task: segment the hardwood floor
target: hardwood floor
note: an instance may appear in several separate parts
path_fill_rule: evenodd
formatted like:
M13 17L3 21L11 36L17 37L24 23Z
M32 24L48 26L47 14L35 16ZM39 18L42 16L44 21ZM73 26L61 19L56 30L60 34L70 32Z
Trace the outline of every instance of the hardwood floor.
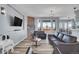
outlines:
M33 46L32 47L33 53L42 54L52 54L53 52L53 47L50 45L46 43L41 43L40 46L37 47Z
M26 52L27 52L29 45L30 47L32 42L28 39L26 39L21 42L15 47L14 46L14 50L13 54L26 54Z
M30 46L32 48L32 52L38 54L51 54L53 52L53 48L50 44L42 42L42 40L39 42L40 46L35 47L34 44L35 46L35 42L31 41L33 40L28 38L26 39L21 42L15 47L14 48L14 52L11 54L26 54L27 51ZM44 41L44 40L43 39L43 41Z

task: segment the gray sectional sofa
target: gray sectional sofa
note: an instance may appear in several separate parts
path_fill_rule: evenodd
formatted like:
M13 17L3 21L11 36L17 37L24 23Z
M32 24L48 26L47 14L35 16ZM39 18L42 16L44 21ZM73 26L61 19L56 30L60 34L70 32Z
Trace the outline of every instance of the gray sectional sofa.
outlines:
M57 53L62 54L78 54L79 52L79 42L77 42L77 37L63 33L59 32L55 33L57 34L52 35L48 35L49 42L53 47L54 48L54 52L52 53L56 53L59 54Z

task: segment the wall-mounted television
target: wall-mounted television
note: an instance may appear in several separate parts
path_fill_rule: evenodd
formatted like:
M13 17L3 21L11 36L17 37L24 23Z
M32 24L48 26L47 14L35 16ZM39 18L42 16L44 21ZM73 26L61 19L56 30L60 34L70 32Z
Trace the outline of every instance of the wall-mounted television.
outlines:
M13 26L22 26L22 19L19 18L15 16L14 18L14 22Z

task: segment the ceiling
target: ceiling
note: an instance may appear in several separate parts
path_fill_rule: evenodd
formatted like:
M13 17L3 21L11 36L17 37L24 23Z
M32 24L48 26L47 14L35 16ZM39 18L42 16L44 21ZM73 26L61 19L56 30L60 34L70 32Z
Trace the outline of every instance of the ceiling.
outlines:
M58 16L64 18L71 17L69 18L74 18L75 13L74 15L74 9L72 8L76 7L79 8L79 5L77 4L12 4L12 6L22 13L26 16L31 16L38 17L49 16L51 12L50 13L51 9L53 12L51 13L55 16Z

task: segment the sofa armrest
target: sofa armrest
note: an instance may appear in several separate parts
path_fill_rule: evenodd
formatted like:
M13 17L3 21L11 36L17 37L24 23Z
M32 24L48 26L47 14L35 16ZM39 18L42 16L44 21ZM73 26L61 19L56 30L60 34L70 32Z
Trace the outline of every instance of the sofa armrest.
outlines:
M73 53L78 52L79 54L79 42L73 43L65 43L61 42L57 44L54 46L58 48L57 49L62 53L66 54L70 53L68 54L75 52ZM56 41L55 40L55 42L56 42Z
M66 43L62 42L58 44L61 45L79 45L79 42L71 43Z
M73 47L71 46L75 47L78 47L79 46L79 42L71 43L66 43L59 41L56 40L52 42L56 45L54 46L61 47Z

